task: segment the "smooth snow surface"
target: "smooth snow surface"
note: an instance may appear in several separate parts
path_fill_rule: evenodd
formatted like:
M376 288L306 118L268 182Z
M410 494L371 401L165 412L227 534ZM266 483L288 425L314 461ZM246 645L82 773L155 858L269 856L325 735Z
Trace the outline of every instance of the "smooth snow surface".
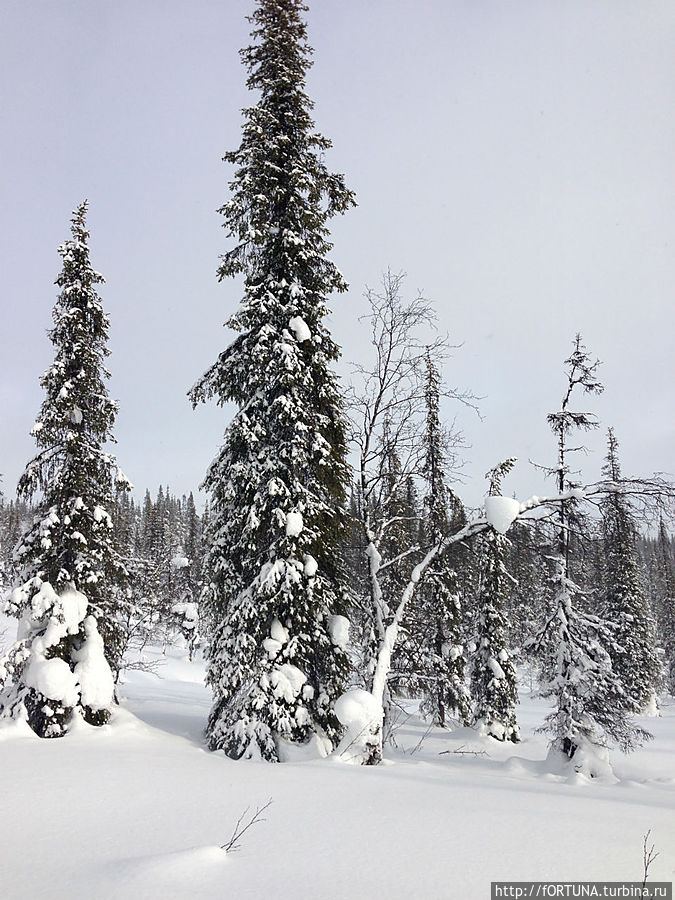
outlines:
M484 502L485 512L487 520L498 533L502 534L506 533L521 511L521 505L519 501L512 498L500 496L487 496Z
M520 745L502 744L468 729L432 729L416 715L416 702L408 701L394 726L397 749L385 747L386 764L374 768L339 765L334 756L323 760L320 740L285 748L283 765L235 761L205 749L202 734L212 697L202 685L203 663L190 663L178 650L155 650L149 658L160 663L159 674L128 672L120 689L122 701L109 725L95 729L81 722L65 739L39 740L22 721L0 728L0 892L2 900L175 900L266 900L358 900L367 896L395 900L484 900L490 896L490 880L642 880L642 839L647 830L660 855L650 869L650 881L672 880L675 874L675 700L665 697L661 717L643 721L656 739L629 757L610 753L614 776L591 780L548 752L546 739L535 733L549 707L523 691L518 713L524 738ZM244 835L239 853L221 851L246 807L251 813L271 799L263 821Z

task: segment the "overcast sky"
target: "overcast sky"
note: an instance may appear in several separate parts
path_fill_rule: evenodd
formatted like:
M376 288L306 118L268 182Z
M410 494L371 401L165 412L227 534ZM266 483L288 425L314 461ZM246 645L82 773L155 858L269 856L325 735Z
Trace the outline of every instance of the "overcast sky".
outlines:
M482 395L483 420L449 403L444 412L464 430L469 444L462 498L477 505L485 491L484 472L507 455L521 460L503 488L522 497L545 489L527 461L551 462L556 450L544 417L560 403L564 387L563 365L576 331L602 363L605 394L584 404L617 431L625 473L675 470L674 364L675 204L675 5L669 0L310 0L309 33L316 60L307 83L319 129L335 143L328 162L356 192L360 206L333 224L334 259L351 284L349 294L333 297L332 329L344 352L340 370L347 377L350 360L366 361L367 345L360 321L365 284L377 285L384 269L405 270L411 296L419 289L436 304L441 328L461 347L445 369L448 382ZM166 483L177 494L196 489L220 442L228 413L211 406L192 411L185 392L231 338L222 325L240 301L240 285L216 282L217 257L229 247L216 209L224 202L231 173L220 157L239 143L242 107L250 103L237 50L248 42L250 2L223 0L4 0L0 6L2 221L0 396L0 469L7 498L36 446L28 434L43 397L37 380L54 355L47 336L60 261L55 248L68 236L71 210L88 197L92 263L107 279L100 292L111 321L110 393L120 402L115 453L139 493ZM587 481L598 477L603 454L604 432L587 441L595 451L580 461Z

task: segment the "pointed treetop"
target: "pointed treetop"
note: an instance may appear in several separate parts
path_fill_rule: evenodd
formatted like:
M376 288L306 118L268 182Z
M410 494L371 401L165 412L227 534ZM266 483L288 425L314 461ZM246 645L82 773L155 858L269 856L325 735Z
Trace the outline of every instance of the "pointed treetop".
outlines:
M594 413L569 410L568 406L572 393L577 386L581 387L585 393L598 394L604 392L604 387L597 377L597 371L601 363L597 358L593 361L582 341L581 335L577 333L574 340L574 349L572 353L564 362L567 367L567 388L562 400L560 410L547 415L547 420L555 434L567 434L574 429L579 429L588 431L598 427L599 423Z
M609 427L607 433L608 441L607 454L605 458L605 464L603 468L603 474L610 480L614 482L620 481L621 477L621 470L618 455L618 448L619 444L612 427Z
M88 209L88 200L84 199L74 210L71 218L72 226L71 230L74 236L76 232L85 226L86 216Z
M501 484L502 480L513 468L518 458L512 457L501 462L486 473L484 478L489 479L489 496L499 496L501 493Z
M601 394L605 388L597 378L597 371L601 363L599 359L592 361L579 333L577 333L574 340L574 349L572 353L563 363L569 367L568 378L568 390L563 402L562 408L565 409L573 388L577 385L581 386L585 393Z

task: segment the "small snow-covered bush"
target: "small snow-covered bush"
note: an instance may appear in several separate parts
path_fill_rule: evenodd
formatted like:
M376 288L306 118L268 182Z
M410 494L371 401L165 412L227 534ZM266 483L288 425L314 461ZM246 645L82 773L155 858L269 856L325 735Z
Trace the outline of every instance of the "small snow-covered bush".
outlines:
M88 613L88 600L82 593L69 588L59 595L48 582L29 586L37 589L26 606L19 624L17 640L0 663L0 718L24 719L40 737L59 737L66 733L74 715L79 715L90 724L99 725L108 721L114 695L113 674L105 657L103 639L99 633L95 617ZM23 588L13 591L10 603L24 605Z

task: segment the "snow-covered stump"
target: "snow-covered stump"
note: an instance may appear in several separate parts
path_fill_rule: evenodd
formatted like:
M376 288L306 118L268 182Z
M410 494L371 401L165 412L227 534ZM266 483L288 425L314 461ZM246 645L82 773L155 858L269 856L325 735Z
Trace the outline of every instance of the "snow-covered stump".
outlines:
M345 730L344 735L334 754L339 759L344 762L357 765L377 765L382 759L382 737L384 714L383 705L370 692L357 688L352 688L340 696L335 704L335 714Z
M602 744L600 739L597 735L591 739L581 734L577 734L574 738L574 751L571 758L563 746L563 742L552 742L547 757L547 765L553 774L566 774L574 780L585 780L597 779L608 782L614 782L618 780L614 774L610 761L608 748Z

